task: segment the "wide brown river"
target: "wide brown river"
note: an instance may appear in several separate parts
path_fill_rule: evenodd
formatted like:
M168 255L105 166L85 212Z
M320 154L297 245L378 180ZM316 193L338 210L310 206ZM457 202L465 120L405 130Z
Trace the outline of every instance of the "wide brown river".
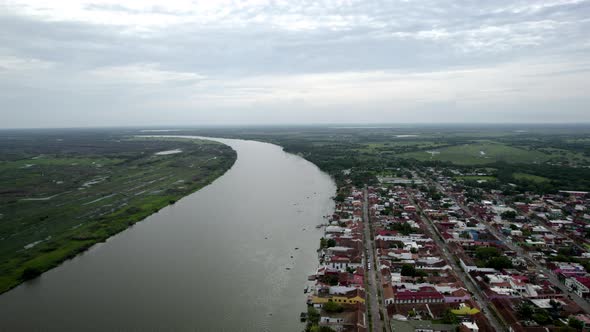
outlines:
M279 146L251 141L218 139L237 151L238 159L230 170L208 186L149 217L140 223L41 276L0 296L0 330L106 331L300 331L304 327L299 321L299 313L306 310L304 288L307 277L317 266L316 250L322 233L315 226L325 221L323 217L333 211L332 197L336 188L331 178L309 162L297 156L283 152Z

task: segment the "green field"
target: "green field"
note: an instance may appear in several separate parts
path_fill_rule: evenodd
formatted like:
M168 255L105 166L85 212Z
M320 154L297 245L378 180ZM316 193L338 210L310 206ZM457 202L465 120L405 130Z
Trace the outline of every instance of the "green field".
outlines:
M522 180L535 182L539 183L546 182L550 181L550 179L545 177L524 173L513 173L513 177L518 180Z
M481 170L476 173L492 174L498 180L484 185L488 187L510 185L509 190L525 190L543 193L553 192L557 190L590 190L590 126L586 125L442 125L393 125L387 126L276 126L233 128L204 128L183 130L181 134L246 139L268 142L282 146L284 150L298 155L312 162L333 177L337 184L345 186L348 173L352 183L359 186L369 183L377 185L376 175L389 173L393 176L407 176L407 170L416 167L449 167L472 173L476 167ZM524 173L549 178L549 182L519 181L513 177L513 173ZM455 165L434 165L432 161L448 162ZM517 187L512 186L518 181Z
M496 177L490 176L456 176L455 179L457 180L476 181L496 181L497 179Z
M433 141L427 140L411 140L405 139L399 140L400 139L387 142L371 143L365 143L361 144L359 148L355 150L362 153L387 153L385 152L403 153L407 151L420 150L434 149L447 146L446 144L442 143L437 143Z
M547 154L550 156L547 160L548 163L560 164L573 165L590 165L590 158L581 153L562 149L552 148L539 148L538 150Z
M208 184L231 167L236 157L235 152L227 146L210 141L179 139L133 138L125 135L97 134L91 137L60 133L58 140L45 134L0 137L0 210L0 293L50 268L123 230L168 205ZM180 153L160 155L160 152L180 149Z
M400 154L399 157L419 160L421 161L434 160L451 162L460 165L471 165L486 164L501 161L512 163L541 163L547 160L550 156L538 151L525 149L509 146L505 144L493 142L482 142L480 143L466 144L425 151L420 151Z

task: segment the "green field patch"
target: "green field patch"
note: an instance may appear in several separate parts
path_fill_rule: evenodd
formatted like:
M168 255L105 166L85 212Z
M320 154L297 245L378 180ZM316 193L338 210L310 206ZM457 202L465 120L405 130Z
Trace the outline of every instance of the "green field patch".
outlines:
M455 178L456 180L475 181L496 181L497 179L496 177L490 176L456 176Z
M89 166L100 167L120 163L123 159L109 158L77 158L42 156L35 159L23 159L16 161L0 162L0 169L11 169L32 170L39 167L46 166Z
M551 180L550 179L545 177L524 173L513 173L512 175L515 179L528 181L540 183L543 182L548 182Z
M590 165L590 158L581 153L562 149L552 148L539 148L539 151L546 153L548 156L548 162L553 163L567 164L576 165Z
M51 268L85 250L93 244L100 242L210 183L230 168L236 158L235 151L217 142L189 139L180 140L151 138L127 140L125 136L115 139L99 135L85 140L75 135L64 140L67 147L57 149L40 138L33 145L24 140L21 150L25 147L33 151L27 154L16 154L14 144L4 147L5 155L0 154L0 159L11 160L0 163L0 212L3 221L0 225L0 293ZM155 152L182 149L183 153L155 156Z
M446 161L461 165L469 165L486 164L501 161L512 163L540 163L547 160L548 156L542 152L513 147L500 143L488 142L480 143L466 144L425 151L412 152L399 155L400 157L425 161L429 160L438 161Z
M359 152L371 153L386 152L403 153L409 151L421 150L428 149L434 149L440 147L447 146L444 144L436 143L435 141L423 140L396 139L391 141L385 142L378 142L364 143L360 144L361 147L355 150Z

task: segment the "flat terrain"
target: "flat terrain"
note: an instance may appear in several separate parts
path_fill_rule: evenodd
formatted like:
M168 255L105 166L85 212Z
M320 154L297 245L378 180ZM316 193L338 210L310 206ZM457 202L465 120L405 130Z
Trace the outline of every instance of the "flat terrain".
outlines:
M215 128L184 130L178 133L231 138L243 138L270 142L283 146L286 151L298 154L314 163L333 176L340 186L347 177L357 186L377 183L376 177L382 175L393 177L407 176L407 169L414 167L430 167L442 164L452 165L463 174L483 174L497 180L484 182L486 187L516 184L515 190L545 193L560 190L590 190L590 126L586 125L424 125L393 125L387 126L324 126ZM465 178L466 182L481 180L476 178Z
M21 282L53 267L96 243L101 242L166 206L208 184L231 167L236 157L235 152L225 145L203 140L149 138L134 137L133 133L105 131L2 131L0 135L0 293Z
M540 176L524 173L513 173L513 177L516 179L521 180L536 182L546 182L550 181L550 179L542 176Z
M535 150L529 150L495 142L476 142L476 143L457 145L438 149L432 149L424 151L413 152L401 154L400 157L405 158L409 158L424 161L428 160L433 161L445 161L463 165L469 165L486 164L499 161L511 163L539 163L547 161L550 157L550 154Z

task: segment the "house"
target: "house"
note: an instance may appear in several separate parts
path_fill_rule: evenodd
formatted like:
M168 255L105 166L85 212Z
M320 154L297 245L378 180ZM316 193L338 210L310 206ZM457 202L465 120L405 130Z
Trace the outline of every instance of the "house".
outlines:
M403 304L426 303L444 303L444 296L433 287L422 287L417 291L413 290L399 289L394 290L394 295L393 304Z
M479 332L479 328L477 324L474 322L462 322L460 327L460 331Z
M389 284L383 285L383 298L386 305L389 305L394 303L394 292L392 287L391 284L387 283Z
M365 315L364 310L358 309L354 311L347 311L340 313L331 313L320 317L319 325L329 327L334 330L339 331L365 331Z
M590 277L575 276L575 277L568 278L564 281L566 286L569 290L575 292L579 296L583 298L590 298Z
M398 320L391 320L390 322L392 331L425 332L450 332L456 330L456 326L448 324L438 324L431 322L433 321L415 320L402 321Z
M350 266L350 262L351 264L350 258L342 256L332 256L328 262L328 266L334 269L343 270Z
M416 212L416 207L411 205L408 205L404 207L404 211L409 212Z
M344 294L332 294L314 295L307 301L316 307L322 307L322 305L328 302L334 302L340 304L347 304L352 305L361 303L364 304L365 302L364 295L364 291L360 289L356 289Z
M454 291L447 295L444 295L444 302L447 303L463 303L467 301L472 297L470 295L465 289L461 288Z

